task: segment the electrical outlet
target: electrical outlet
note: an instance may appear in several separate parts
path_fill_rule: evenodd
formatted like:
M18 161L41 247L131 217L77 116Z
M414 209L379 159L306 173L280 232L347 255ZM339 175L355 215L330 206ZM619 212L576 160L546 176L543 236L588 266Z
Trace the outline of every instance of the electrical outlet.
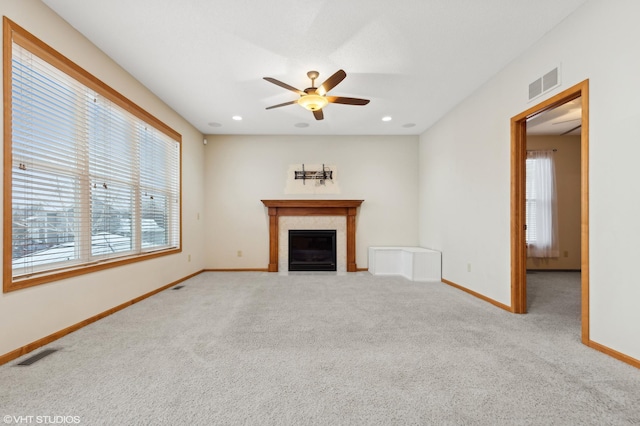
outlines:
M237 253L237 257L242 257L243 255L243 254L242 250L238 250Z
M563 254L565 258L569 257L568 253L569 252L565 250Z
M188 262L191 262L191 256L189 253L188 258Z
M471 265L469 262L467 265L467 271L470 272L471 272Z

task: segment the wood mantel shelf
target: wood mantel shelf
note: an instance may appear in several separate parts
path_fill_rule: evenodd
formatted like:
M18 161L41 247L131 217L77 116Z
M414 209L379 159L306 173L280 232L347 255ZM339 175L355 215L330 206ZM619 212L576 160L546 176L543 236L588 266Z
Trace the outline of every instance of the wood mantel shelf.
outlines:
M364 200L300 200L291 199L287 200L261 200L264 205L268 208L269 220L270 250L268 272L278 272L278 248L279 222L278 218L281 216L346 216L346 234L347 272L357 272L357 267L355 257L355 220L357 209Z

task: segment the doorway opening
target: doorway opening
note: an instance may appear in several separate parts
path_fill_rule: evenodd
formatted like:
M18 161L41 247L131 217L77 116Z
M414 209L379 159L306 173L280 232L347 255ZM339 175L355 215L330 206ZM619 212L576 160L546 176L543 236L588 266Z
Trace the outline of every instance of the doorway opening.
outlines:
M581 305L582 342L586 344L589 340L589 277L588 238L589 228L588 205L588 168L589 106L588 79L529 109L511 119L511 310L515 313L527 313L527 287L526 283L527 263L526 226L526 174L527 142L527 122L544 113L571 102L580 108L580 232Z

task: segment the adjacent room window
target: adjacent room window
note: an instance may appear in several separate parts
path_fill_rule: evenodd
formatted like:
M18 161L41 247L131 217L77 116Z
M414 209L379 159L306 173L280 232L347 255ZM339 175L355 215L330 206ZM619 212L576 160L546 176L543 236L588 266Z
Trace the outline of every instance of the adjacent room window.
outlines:
M554 151L550 150L540 150L538 151L527 151L526 166L526 232L527 256L541 258L559 257L556 184L555 179Z
M180 135L5 18L5 49L4 73L12 77L4 89L5 108L4 257L4 291L12 290L180 250Z

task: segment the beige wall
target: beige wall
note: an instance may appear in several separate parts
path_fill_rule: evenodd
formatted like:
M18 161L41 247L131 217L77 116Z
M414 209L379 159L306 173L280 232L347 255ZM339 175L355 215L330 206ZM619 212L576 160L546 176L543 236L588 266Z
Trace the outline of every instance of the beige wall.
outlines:
M534 150L556 149L555 160L557 198L559 246L560 254L559 258L544 259L532 258L527 259L527 269L559 269L580 270L580 235L581 231L580 222L581 218L580 211L580 136L527 136L527 149Z
M366 248L371 245L417 245L417 137L246 137L210 136L208 146L202 145L203 135L189 124L38 0L21 1L0 2L0 12L26 29L182 134L183 176L183 253L116 268L0 295L0 356L121 304L178 279L206 268L266 268L268 261L268 240L267 215L260 198L296 198L291 194L284 194L287 166L301 162L311 164L335 164L339 171L340 194L315 197L365 199L357 218L357 265L367 268ZM243 257L236 257L237 250L243 250Z
M202 269L204 264L203 221L197 217L204 210L203 193L203 155L202 134L185 121L103 53L38 0L2 0L0 4L0 14L6 16L35 35L164 122L182 135L183 177L183 252L173 255L106 270L8 293L0 293L0 356L82 321Z
M444 278L507 305L511 303L510 208L510 118L584 80L589 78L589 251L589 339L640 361L640 340L638 336L640 289L637 270L640 247L637 242L640 231L640 201L634 196L640 176L637 160L640 156L640 105L628 89L640 86L640 57L637 53L637 44L640 34L637 18L640 14L640 2L633 0L590 0L583 5L420 136L420 244L442 250L442 273ZM561 65L560 86L532 102L527 99L529 84L550 70Z
M417 245L417 228L418 136L218 136L209 135L205 151L206 249L205 267L215 269L246 268L267 268L269 258L268 214L260 199L310 198L315 199L363 199L357 218L356 247L356 261L358 268L367 268L367 247L381 245ZM333 164L337 170L339 194L287 194L285 190L290 164ZM242 257L237 256L238 249L244 253Z
M442 251L443 277L505 304L510 304L510 118L533 106L526 100L527 84L562 63L561 86L542 97L549 97L585 79L590 79L590 242L590 339L640 360L640 340L636 337L640 316L636 266L640 250L636 240L640 232L640 202L629 195L640 178L637 160L640 155L640 107L628 89L640 85L640 55L636 54L640 30L635 20L640 13L640 4L635 0L590 0L449 113L417 139L386 137L214 137L204 150L202 135L38 0L2 0L0 11L183 134L183 253L0 295L0 355L11 351L205 267L212 268L267 267L267 217L260 198L284 198L284 172L289 164L298 162L338 164L341 174L341 198L361 198L366 200L358 217L357 265L365 267L367 245L420 245ZM237 249L245 249L245 257L234 256Z

